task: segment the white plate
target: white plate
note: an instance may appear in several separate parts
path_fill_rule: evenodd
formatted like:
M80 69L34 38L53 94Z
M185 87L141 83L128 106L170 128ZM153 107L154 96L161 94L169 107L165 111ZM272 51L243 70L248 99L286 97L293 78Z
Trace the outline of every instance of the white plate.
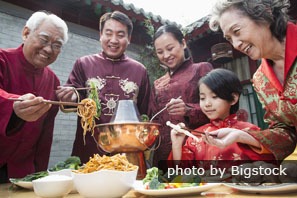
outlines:
M28 189L33 190L33 186L32 182L26 181L15 181L15 179L10 179L10 182L18 186Z
M224 183L224 185L240 191L249 193L266 194L271 194L282 193L286 193L297 192L297 183L288 183L278 184L266 186L245 186L229 183Z
M157 196L167 196L173 195L175 196L180 195L193 194L202 192L217 186L222 185L219 183L210 183L200 186L189 187L179 188L169 189L151 190L145 189L143 184L141 180L139 180L134 183L134 190L138 192L146 195Z

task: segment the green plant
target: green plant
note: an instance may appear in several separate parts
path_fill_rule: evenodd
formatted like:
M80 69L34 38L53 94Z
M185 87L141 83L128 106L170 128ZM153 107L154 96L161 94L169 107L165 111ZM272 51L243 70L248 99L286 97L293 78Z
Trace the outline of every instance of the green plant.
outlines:
M150 43L145 45L145 46L140 52L140 62L142 62L146 67L147 68L150 80L151 84L152 83L157 79L163 75L166 71L164 68L160 67L160 64L158 59L156 55L154 49L153 44L152 42ZM147 34L151 37L151 40L153 40L153 37L155 29L150 20L145 20L144 23L144 25L146 29Z

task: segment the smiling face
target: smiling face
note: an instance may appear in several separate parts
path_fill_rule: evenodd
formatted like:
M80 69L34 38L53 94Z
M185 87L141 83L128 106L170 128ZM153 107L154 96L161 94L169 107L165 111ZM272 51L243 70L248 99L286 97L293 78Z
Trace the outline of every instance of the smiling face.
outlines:
M174 71L175 70L184 62L185 58L184 50L186 47L185 41L183 39L183 43L178 42L175 38L171 33L164 33L155 40L154 44L156 52L158 58L162 64L167 66L170 70Z
M234 99L231 103L217 96L208 86L203 83L199 86L200 98L200 106L204 114L211 120L220 119L224 119L228 116L230 115L230 110L231 106L235 104L238 100L238 96L234 94Z
M265 57L269 57L270 50L267 44L272 43L273 37L269 28L269 25L264 23L258 24L256 23L248 17L244 15L238 10L234 8L230 8L223 13L220 18L219 23L222 30L225 38L232 44L234 48L247 55L252 59L255 60Z
M130 38L128 34L128 27L118 21L113 19L110 19L105 22L104 27L100 34L100 40L104 53L110 58L114 58L112 59L118 58L124 53L130 41Z
M37 29L32 32L28 27L24 27L22 35L24 45L23 48L23 52L26 60L37 68L42 68L47 66L54 62L57 58L61 50L63 42L63 32L53 24L48 21L44 21L46 22L41 23Z

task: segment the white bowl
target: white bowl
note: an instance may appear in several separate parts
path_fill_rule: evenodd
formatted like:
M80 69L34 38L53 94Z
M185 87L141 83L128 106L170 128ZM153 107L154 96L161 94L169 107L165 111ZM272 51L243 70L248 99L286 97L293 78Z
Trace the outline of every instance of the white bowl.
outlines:
M63 175L67 176L72 177L72 169L61 169L63 170L53 171L49 171L48 169L48 174L51 175Z
M73 188L73 178L68 176L62 175L51 175L38 179L32 181L33 187L33 189L36 195L42 197L46 198L61 197L65 196L70 193L70 192Z
M73 173L73 178L74 184L79 194L84 197L91 198L105 198L120 197L126 194L133 186L133 184L136 180L137 172L139 170L129 171L103 170L100 170L90 173Z
M48 174L51 175L64 175L69 177L73 177L72 169L61 169L63 170L53 171L49 171L48 169ZM73 184L73 188L70 193L77 193L77 191L74 185Z

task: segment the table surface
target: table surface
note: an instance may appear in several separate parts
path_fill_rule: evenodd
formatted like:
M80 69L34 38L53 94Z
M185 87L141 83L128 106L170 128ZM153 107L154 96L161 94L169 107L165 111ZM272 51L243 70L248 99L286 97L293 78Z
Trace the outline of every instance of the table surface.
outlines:
M278 197L297 197L297 190L296 188L296 192L292 193L278 194L259 194L247 193L234 190L233 189L223 185L214 188L205 192L227 192L231 193L225 196L206 196L209 197L226 197L237 198L254 197L269 198ZM13 185L11 184L1 184L0 187L0 197L3 198L25 198L23 197L30 198L37 198L39 197L35 194L33 190L24 189ZM122 197L125 198L149 198L153 196L144 195L133 190L130 190L127 194ZM65 198L83 198L77 193L71 193L64 197ZM191 195L185 196L184 195L181 197L185 198L203 197L205 197L199 194L201 193L196 193Z

